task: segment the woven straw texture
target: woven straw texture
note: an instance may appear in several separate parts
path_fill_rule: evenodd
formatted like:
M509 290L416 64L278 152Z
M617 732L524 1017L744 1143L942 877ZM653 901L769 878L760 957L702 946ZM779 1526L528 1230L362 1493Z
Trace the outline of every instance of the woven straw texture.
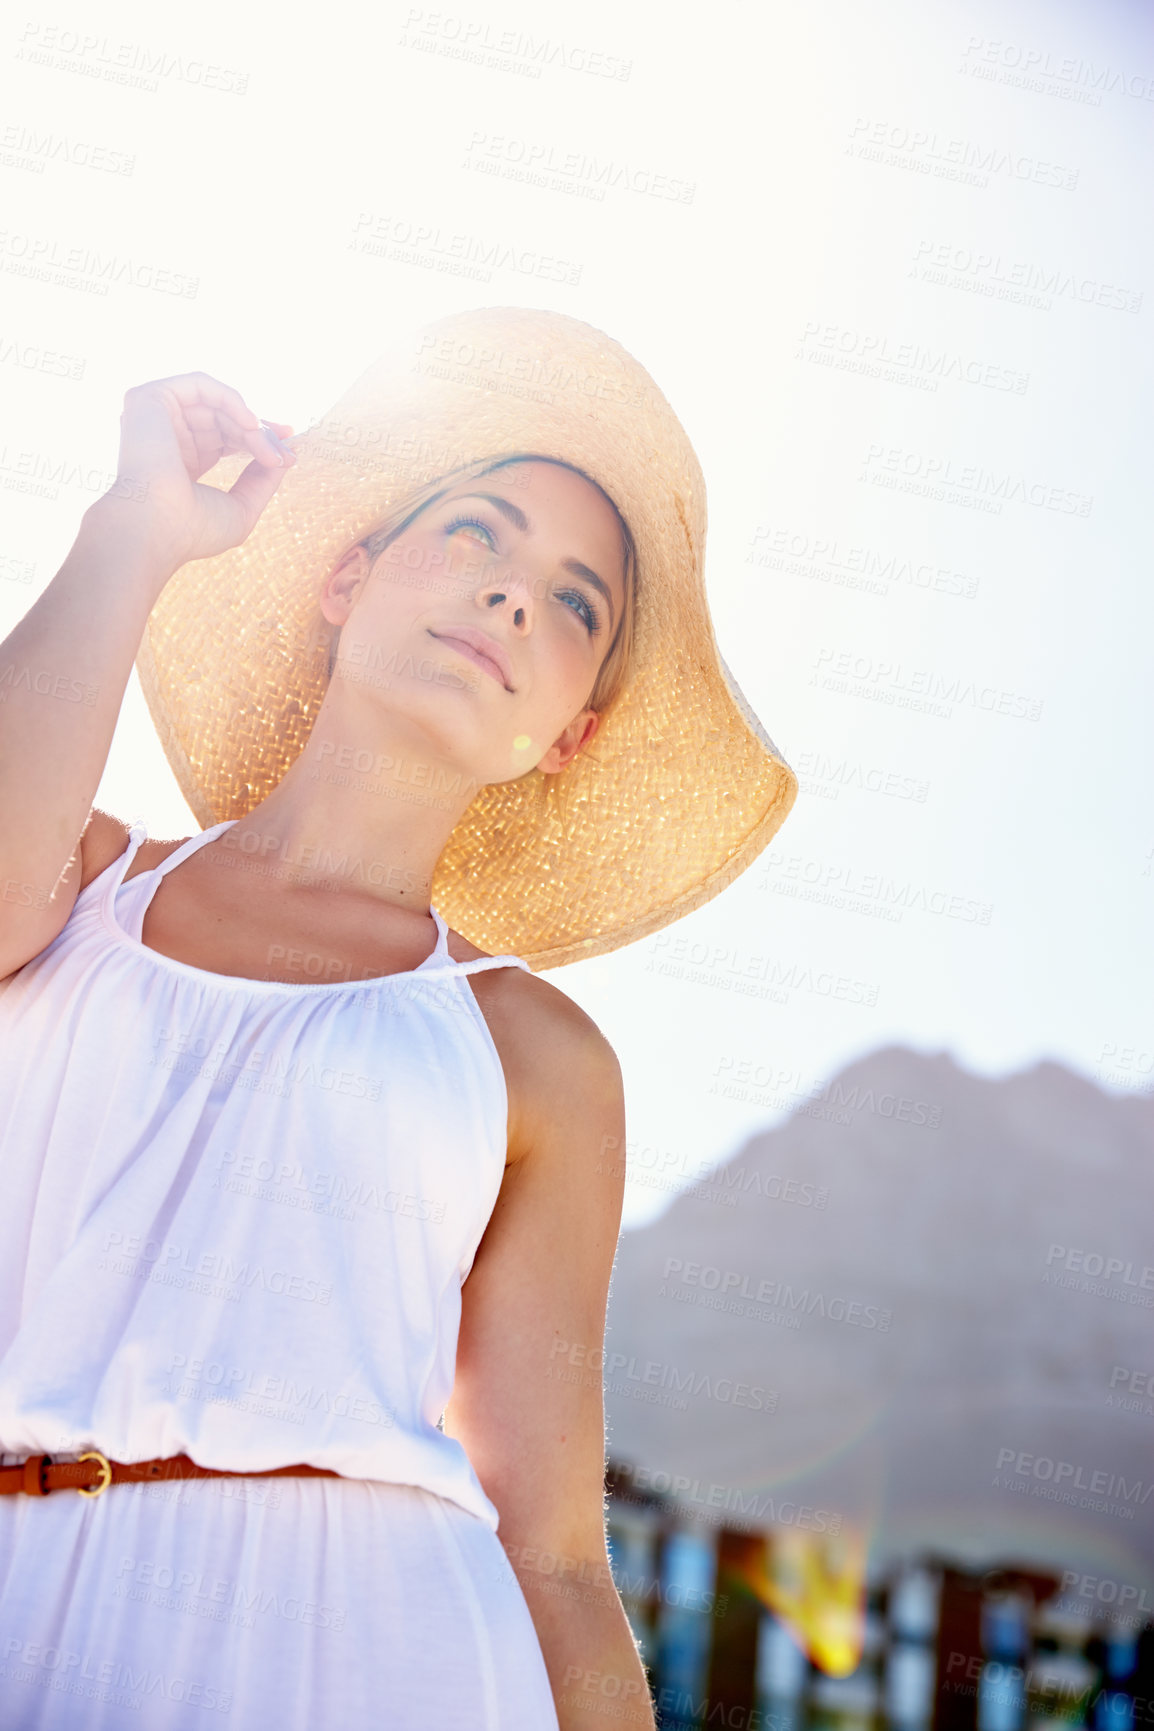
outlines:
M635 642L626 687L588 746L556 777L532 770L516 781L483 787L452 832L433 879L432 900L452 927L486 952L520 954L536 972L602 954L654 932L714 897L745 869L773 837L796 800L797 778L756 718L718 652L704 590L705 486L696 456L671 407L646 371L612 338L582 322L551 311L488 307L442 320L399 342L369 367L321 422L293 442L297 458L245 543L219 556L186 564L167 582L149 618L136 663L146 700L182 792L203 827L245 815L272 791L307 740L325 692L330 631L316 602L320 584L341 550L409 492L461 464L525 451L565 459L594 477L615 502L633 532L637 553ZM202 480L228 489L250 459L240 454L220 461ZM399 785L398 797L430 797Z

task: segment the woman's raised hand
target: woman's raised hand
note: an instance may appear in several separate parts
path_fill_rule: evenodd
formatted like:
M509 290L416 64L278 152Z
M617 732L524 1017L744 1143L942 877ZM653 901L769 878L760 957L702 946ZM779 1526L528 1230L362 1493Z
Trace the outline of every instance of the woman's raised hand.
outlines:
M116 483L95 504L96 518L113 532L123 532L172 571L190 560L214 556L246 540L296 455L280 441L292 433L288 424L261 423L237 391L204 372L193 372L132 386L125 392ZM199 480L222 456L244 451L253 457L228 492Z

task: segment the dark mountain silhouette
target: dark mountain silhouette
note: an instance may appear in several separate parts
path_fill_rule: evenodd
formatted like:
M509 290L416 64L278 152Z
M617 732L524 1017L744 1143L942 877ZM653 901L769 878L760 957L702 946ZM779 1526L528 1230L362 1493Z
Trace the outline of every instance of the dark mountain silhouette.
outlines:
M681 1475L680 1501L717 1522L741 1514L755 1524L836 1525L835 1517L869 1528L874 1557L934 1548L976 1563L1013 1555L1149 1587L1154 1567L1154 1096L1116 1097L1052 1061L997 1080L966 1073L946 1053L922 1054L895 1045L855 1061L786 1120L752 1138L655 1221L623 1235L610 1297L605 1374L610 1457L643 1469L659 1490Z

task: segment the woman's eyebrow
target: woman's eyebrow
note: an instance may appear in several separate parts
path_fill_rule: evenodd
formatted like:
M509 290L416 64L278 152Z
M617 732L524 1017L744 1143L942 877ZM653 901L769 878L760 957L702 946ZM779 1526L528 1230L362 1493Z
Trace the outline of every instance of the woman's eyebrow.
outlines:
M478 492L473 494L459 495L460 498L479 498L491 504L496 508L523 533L530 530L529 520L520 508L510 501L500 496Z
M458 498L477 498L491 504L523 533L531 532L531 524L524 512L513 502L501 496L478 492L472 494L458 495ZM562 560L562 567L573 575L584 578L595 586L605 598L609 611L611 625L614 619L614 607L611 593L606 583L593 571L581 562L573 559Z

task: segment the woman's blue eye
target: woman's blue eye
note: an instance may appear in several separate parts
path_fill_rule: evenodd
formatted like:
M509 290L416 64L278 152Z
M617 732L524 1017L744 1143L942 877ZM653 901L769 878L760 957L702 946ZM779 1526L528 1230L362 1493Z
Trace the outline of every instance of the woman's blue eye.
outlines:
M572 597L580 602L583 613L590 635L595 634L600 628L600 619L597 610L583 593L579 591L561 591L562 596Z
M491 549L495 551L495 538L490 528L483 521L465 516L454 519L447 524L445 530L446 535L451 534L464 527L470 527L481 531L485 536Z

